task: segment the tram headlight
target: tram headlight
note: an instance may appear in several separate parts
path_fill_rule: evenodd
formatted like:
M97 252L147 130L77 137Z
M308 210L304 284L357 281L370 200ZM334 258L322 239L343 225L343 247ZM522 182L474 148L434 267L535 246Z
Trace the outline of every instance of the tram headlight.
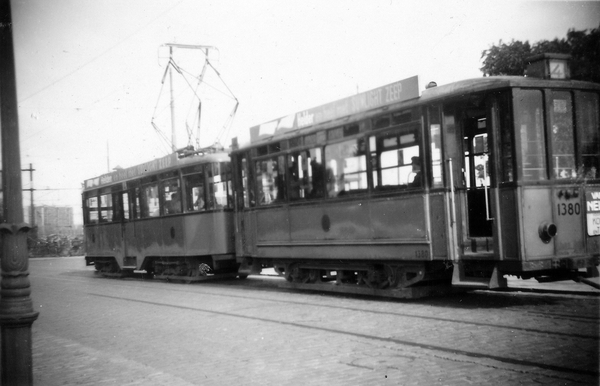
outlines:
M547 222L543 222L545 223L540 224L538 231L539 231L539 235L541 239L544 243L549 243L553 237L557 236L557 226L553 223Z

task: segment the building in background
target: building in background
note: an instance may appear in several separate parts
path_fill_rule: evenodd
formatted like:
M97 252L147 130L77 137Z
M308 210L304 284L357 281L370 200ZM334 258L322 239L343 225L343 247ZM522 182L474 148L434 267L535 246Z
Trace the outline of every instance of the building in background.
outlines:
M73 208L68 206L50 206L45 205L41 206L35 206L35 212L34 224L37 229L37 238L43 238L51 235L66 236L73 237L82 234L81 225L74 225ZM27 223L31 223L31 207L27 205L24 209L24 218Z

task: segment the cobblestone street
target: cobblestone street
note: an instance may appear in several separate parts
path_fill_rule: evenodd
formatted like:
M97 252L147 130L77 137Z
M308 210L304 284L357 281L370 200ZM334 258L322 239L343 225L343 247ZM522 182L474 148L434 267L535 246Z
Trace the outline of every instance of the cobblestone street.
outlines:
M552 295L479 292L448 297L411 300L386 300L277 289L278 278L254 278L188 285L136 279L106 279L95 275L93 267L86 267L82 257L57 259L34 259L30 261L33 303L41 314L33 326L34 381L38 385L222 385L239 384L262 385L344 385L348 384L443 385L519 384L575 385L598 384L599 324L599 298L595 296Z

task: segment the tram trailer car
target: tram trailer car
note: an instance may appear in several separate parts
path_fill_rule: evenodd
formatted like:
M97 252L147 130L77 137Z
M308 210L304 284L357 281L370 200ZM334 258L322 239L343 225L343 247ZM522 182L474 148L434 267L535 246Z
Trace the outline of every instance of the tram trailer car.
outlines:
M505 288L507 274L547 281L597 277L600 252L600 84L569 80L569 62L565 55L545 54L531 59L527 77L484 77L426 89L419 96L418 79L414 77L250 128L250 144L240 145L234 138L232 156L236 205L236 252L241 274L258 274L264 267L272 267L287 279L290 287L397 297L416 297L456 288Z
M84 224L86 247L86 261L88 265L94 264L97 271L106 276L127 276L136 271L145 271L149 276L169 280L197 281L213 277L236 276L238 267L235 257L231 170L228 153L206 150L202 152L174 153L162 158L129 168L117 170L85 181L83 194Z

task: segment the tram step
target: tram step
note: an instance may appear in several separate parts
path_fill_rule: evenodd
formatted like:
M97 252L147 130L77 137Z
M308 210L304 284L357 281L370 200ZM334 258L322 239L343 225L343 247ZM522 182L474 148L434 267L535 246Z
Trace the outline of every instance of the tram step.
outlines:
M478 279L480 278L469 278L459 281L455 282L454 279L452 283L453 287L469 288L476 289L488 289L489 287L489 279L484 278Z
M237 272L230 272L232 273L227 273L213 274L205 276L199 276L191 277L187 276L169 275L154 275L154 279L163 280L170 280L190 282L197 282L210 280L227 279L231 279L237 277Z
M499 271L495 266L490 276L491 277L474 277L466 276L463 264L455 262L452 279L452 283L453 287L479 289L486 289L503 288L507 286L507 280Z

